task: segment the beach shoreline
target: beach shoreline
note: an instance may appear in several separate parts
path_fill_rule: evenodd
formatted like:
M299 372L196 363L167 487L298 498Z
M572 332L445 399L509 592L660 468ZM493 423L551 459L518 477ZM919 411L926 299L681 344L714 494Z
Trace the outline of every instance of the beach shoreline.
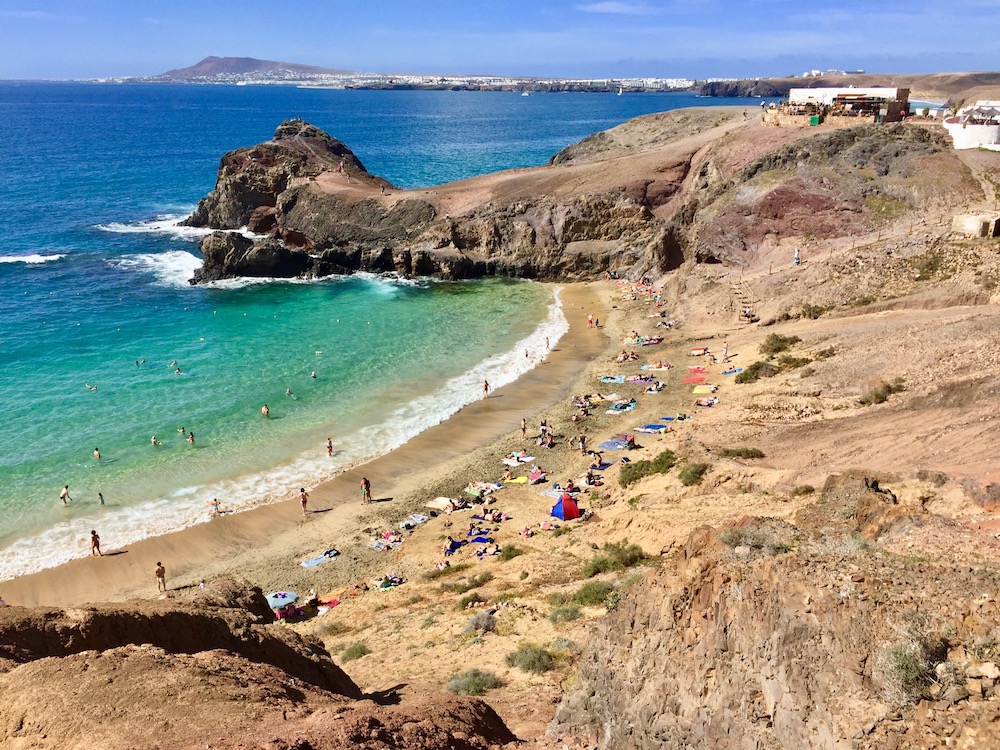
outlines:
M213 519L209 522L130 544L126 549L113 549L114 540L104 539L106 546L104 558L87 557L1 583L0 592L9 604L28 606L77 606L91 602L114 601L157 593L152 571L160 561L167 568L167 588L177 591L220 575L241 575L262 586L276 577L268 572L295 566L297 557L345 544L347 538L356 539L358 530L391 514L401 503L399 499L420 494L420 490L471 454L498 442L517 428L522 418L537 422L537 415L567 396L585 368L609 345L603 333L587 329L586 316L607 317L599 284L570 284L561 286L563 311L570 330L555 344L546 361L484 399L464 407L446 421L427 430L396 449L310 489L309 515L304 518L295 499ZM371 479L374 505L361 506L360 477Z

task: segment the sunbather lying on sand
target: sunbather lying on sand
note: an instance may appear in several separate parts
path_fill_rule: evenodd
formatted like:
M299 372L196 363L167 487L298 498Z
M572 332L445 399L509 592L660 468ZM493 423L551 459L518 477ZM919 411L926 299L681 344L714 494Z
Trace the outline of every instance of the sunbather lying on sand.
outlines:
M711 407L720 401L718 397L709 397L707 398L700 398L696 400L695 405L701 407Z

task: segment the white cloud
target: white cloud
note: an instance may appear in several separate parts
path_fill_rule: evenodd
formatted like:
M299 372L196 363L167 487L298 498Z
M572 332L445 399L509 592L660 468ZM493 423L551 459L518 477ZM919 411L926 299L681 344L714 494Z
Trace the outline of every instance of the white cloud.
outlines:
M0 11L0 17L28 20L46 21L58 19L56 15L43 11L19 10L15 11Z
M595 2L576 6L577 10L589 13L621 15L641 16L650 15L657 11L644 3L638 3L622 2L618 0L605 0L600 2Z

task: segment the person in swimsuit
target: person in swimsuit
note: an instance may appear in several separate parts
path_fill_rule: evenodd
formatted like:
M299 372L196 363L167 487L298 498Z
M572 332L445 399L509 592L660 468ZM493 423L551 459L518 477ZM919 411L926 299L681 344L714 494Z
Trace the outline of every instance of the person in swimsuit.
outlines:
M362 489L363 503L370 503L371 501L370 482L367 477L363 477L360 483L361 489Z
M305 488L300 488L300 502L303 514L303 516L306 516L308 512L307 509L307 505L309 498L309 496Z
M103 556L103 555L100 549L100 538L96 531L97 530L91 530L91 551L92 557L95 553L99 556Z

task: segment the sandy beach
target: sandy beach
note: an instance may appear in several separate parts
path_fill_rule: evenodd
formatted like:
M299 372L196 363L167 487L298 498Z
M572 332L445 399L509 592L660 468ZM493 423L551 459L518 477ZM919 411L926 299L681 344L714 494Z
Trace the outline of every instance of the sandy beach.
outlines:
M546 361L508 386L500 388L394 451L309 490L309 515L304 518L295 499L237 514L218 517L211 522L116 549L113 539L102 538L104 557L86 558L0 584L0 593L10 605L76 606L87 603L157 595L153 570L158 561L166 566L168 589L179 591L221 574L241 575L260 585L296 585L290 577L303 570L296 561L333 547L340 548L361 529L395 515L406 516L399 506L422 502L427 488L444 477L473 475L479 468L469 456L517 430L522 417L537 423L536 415L568 396L581 371L609 344L600 330L588 330L586 316L607 317L598 284L575 284L562 286L562 303L570 331L554 345ZM359 483L362 476L370 478L374 504L362 506ZM340 566L337 571L342 576L350 566Z

